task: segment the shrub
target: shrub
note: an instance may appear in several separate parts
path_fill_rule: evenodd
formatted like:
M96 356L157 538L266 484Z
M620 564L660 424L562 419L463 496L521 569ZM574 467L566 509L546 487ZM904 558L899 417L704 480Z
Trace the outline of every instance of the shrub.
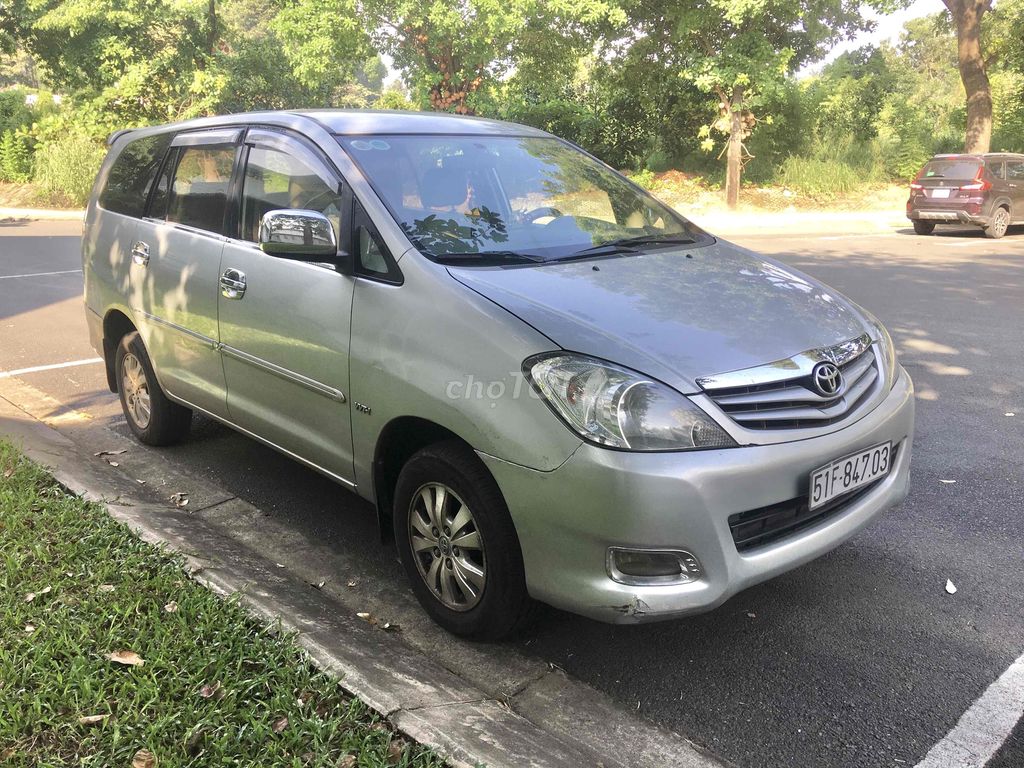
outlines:
M829 160L817 158L791 156L784 161L779 171L777 180L779 184L799 193L818 200L833 200L853 192L864 183L863 175L850 165L839 160Z
M8 129L0 137L0 181L23 183L29 181L31 176L32 164L31 154L28 137L23 134Z
M35 167L35 181L48 192L65 197L73 204L82 205L87 203L93 182L105 153L102 145L93 139L78 133L72 133L42 144L37 148Z

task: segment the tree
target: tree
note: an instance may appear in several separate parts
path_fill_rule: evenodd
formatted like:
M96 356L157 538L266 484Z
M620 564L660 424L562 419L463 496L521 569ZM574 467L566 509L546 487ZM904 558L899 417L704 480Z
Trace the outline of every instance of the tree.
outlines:
M872 26L861 14L859 4L836 0L699 0L693 2L668 4L655 0L637 0L628 10L645 45L661 43L655 56L667 73L686 80L714 98L715 119L707 121L701 131L704 148L709 151L715 147L714 133L725 134L727 160L726 197L729 207L737 205L745 155L744 142L756 124L755 110L785 86L787 76L824 55L833 43Z
M471 114L476 113L476 102L482 92L513 71L519 62L531 56L543 58L539 53L563 56L566 50L579 52L592 43L591 29L610 19L622 19L621 13L604 0L368 0L364 8L378 48L391 55L412 89L432 110Z
M943 0L954 22L958 46L958 66L967 97L967 119L964 152L983 153L989 151L993 124L993 106L991 88L981 44L983 15L992 8L991 0Z

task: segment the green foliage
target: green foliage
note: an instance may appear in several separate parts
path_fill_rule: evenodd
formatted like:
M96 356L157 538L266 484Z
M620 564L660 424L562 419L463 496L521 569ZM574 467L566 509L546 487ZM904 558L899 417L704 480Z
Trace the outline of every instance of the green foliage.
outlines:
M72 205L84 205L88 200L93 183L105 153L105 148L101 143L83 133L69 133L41 144L36 151L34 180L47 192L63 197Z
M32 164L28 138L24 133L7 130L0 135L0 181L23 183L30 180L32 168Z
M816 200L829 201L848 195L863 185L863 176L857 169L840 160L826 160L818 158L791 156L783 162L777 177L778 183L787 188Z
M401 88L386 88L374 104L374 108L379 109L402 110L412 110L416 109L416 105L411 102Z

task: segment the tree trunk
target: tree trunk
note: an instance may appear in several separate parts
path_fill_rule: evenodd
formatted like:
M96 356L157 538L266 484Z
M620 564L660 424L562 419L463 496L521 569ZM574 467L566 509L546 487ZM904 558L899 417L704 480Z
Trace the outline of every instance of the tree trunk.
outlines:
M741 177L743 142L743 124L742 119L743 93L741 88L735 87L731 99L727 105L730 128L727 153L726 197L727 208L732 209L738 206Z
M970 153L986 153L990 148L993 119L993 110L990 86L981 49L981 23L983 15L991 7L990 0L943 0L955 21L958 44L958 64L967 99L967 122L964 151Z

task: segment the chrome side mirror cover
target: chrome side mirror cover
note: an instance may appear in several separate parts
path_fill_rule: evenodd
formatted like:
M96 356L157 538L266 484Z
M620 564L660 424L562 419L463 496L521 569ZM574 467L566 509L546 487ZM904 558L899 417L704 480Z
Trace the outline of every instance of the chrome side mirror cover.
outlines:
M259 246L264 252L274 256L304 261L323 262L336 262L338 255L338 245L333 225L325 215L317 211L301 209L278 209L269 211L262 217L259 229Z

